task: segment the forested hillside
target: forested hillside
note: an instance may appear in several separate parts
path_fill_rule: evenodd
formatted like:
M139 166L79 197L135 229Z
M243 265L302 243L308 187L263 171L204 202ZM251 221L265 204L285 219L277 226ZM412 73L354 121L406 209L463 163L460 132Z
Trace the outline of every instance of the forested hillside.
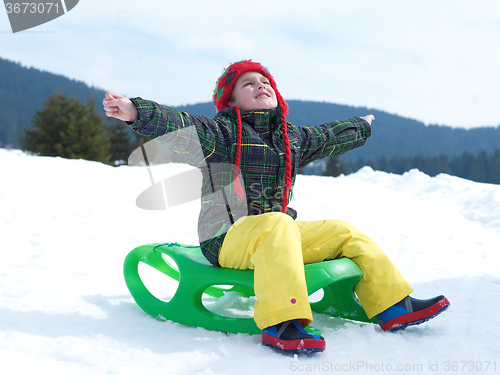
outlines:
M19 64L0 58L0 148L9 145L19 148L19 137L24 127L32 126L31 121L36 109L41 109L45 100L58 91L86 100L93 96L102 97L104 91L89 86L82 82L69 79L63 76L41 71L36 69L23 67ZM99 113L104 114L103 110L99 108Z
M348 171L353 171L362 165L370 165L375 168L398 173L409 168L419 168L428 173L422 166L426 164L428 170L452 173L457 169L458 160L469 165L489 164L484 168L495 171L498 167L489 165L497 160L495 152L500 148L500 126L475 128L469 130L436 125L427 126L421 122L375 109L342 105L331 103L294 100L287 100L290 107L289 121L299 125L318 125L333 120L369 114L375 114L372 136L364 146L341 156L340 161L346 165ZM94 96L98 114L105 115L100 102L106 90L89 86L82 82L69 79L63 76L25 67L17 63L0 58L0 147L19 147L19 138L25 127L32 127L32 120L36 110L42 109L44 101L57 91L85 101ZM216 113L212 103L208 102L176 107L180 110L199 115L214 116ZM307 173L323 174L325 160L308 169Z

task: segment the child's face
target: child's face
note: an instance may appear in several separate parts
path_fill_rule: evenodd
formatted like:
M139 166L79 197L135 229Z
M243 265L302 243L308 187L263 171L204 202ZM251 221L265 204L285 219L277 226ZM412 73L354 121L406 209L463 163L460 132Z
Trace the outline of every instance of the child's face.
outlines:
M237 106L242 111L246 111L266 109L275 109L278 105L276 95L267 78L263 75L257 72L246 72L239 77L232 91L231 98L228 103L230 107Z

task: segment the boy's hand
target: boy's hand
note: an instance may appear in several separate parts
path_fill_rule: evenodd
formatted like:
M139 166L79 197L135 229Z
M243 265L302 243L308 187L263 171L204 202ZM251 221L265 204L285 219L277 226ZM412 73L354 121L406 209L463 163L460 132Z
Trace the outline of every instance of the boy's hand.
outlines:
M371 125L372 121L376 119L375 118L373 115L366 115L368 116L360 117L360 118L364 119L366 121Z
M134 122L137 120L138 116L137 108L135 106L129 99L122 96L118 94L110 92L105 92L105 98L103 101L103 106L107 116L116 118L123 121Z

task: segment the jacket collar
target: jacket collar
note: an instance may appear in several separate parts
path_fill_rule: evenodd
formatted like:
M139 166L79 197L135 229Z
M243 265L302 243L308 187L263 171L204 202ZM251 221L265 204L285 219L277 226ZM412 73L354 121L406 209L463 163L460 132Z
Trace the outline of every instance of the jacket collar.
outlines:
M261 133L265 133L274 132L281 128L281 109L279 106L278 108L266 110L248 111L241 111L241 116L242 122L251 126L256 132ZM233 108L229 108L219 111L218 115L220 115L228 117L232 120L236 121L236 112Z

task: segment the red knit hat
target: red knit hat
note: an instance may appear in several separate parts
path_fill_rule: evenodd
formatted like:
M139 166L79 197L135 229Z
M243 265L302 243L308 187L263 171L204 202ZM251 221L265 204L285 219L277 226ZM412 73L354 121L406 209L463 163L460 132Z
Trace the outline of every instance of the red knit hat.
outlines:
M291 156L289 138L288 139L286 117L288 114L288 106L279 92L275 81L268 69L259 63L248 60L243 60L232 64L224 70L222 74L218 79L212 97L213 103L218 111L228 107L228 103L235 85L239 77L247 72L257 72L265 76L269 81L275 93L278 104L281 108L282 114L282 130L284 138L285 148L285 188L283 194L282 212L285 213L288 202L289 193L292 187L291 170ZM236 176L239 172L241 154L241 149L242 127L240 111L238 107L230 107L234 108L237 114L237 144L236 167ZM243 198L243 192L238 180L236 180L235 188L239 197Z

